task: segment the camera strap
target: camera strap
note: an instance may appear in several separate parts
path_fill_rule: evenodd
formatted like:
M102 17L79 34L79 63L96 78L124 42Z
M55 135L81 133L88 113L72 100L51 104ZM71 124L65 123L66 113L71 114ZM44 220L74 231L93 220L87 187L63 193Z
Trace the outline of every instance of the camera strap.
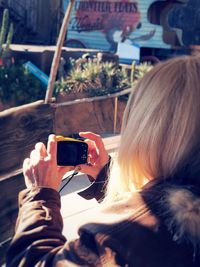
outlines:
M65 184L64 182L64 185L59 189L59 193L61 193L62 190L67 186L74 176L78 174L78 169L77 171L76 167L73 173L62 180L63 181L67 180Z

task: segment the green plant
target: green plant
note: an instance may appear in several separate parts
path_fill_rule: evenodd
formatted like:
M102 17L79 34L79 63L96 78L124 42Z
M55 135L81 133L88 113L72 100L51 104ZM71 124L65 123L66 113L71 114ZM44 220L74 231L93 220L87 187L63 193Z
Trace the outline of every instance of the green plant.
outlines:
M137 81L143 77L148 71L150 71L153 66L149 63L148 62L144 62L139 64L135 64L135 62L133 62L131 70L131 85L134 86Z
M0 56L1 58L5 58L9 56L9 47L12 41L14 31L13 24L14 23L10 23L9 25L9 13L8 9L5 9L3 13L3 17L1 26L0 31Z
M113 93L132 86L134 87L137 81L146 73L152 68L151 64L145 62L140 64L133 63L130 71L126 68L115 63L109 62L101 62L96 58L79 58L77 61L72 60L71 67L71 71L69 71L68 75L64 76L58 81L56 83L56 94L63 92L72 92L76 93L83 92L87 92L89 95L94 96L103 95Z
M45 94L45 90L42 87L39 81L34 77L24 68L22 64L20 65L11 65L10 67L4 66L0 66L0 102L6 105L17 106L22 104L29 103L35 101L39 99L44 99Z
M97 62L96 58L88 60L86 58L77 60L77 64L72 64L72 68L68 75L65 79L62 79L56 83L56 91L57 93L61 92L72 91L75 93L80 92L86 92L93 96L106 94L123 89L125 85L128 86L127 81L128 81L127 76L127 70L121 70L115 63L107 62Z

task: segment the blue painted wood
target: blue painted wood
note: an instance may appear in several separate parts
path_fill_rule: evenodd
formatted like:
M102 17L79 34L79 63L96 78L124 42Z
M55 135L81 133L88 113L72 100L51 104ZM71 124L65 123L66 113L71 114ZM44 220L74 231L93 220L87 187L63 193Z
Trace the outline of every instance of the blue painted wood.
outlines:
M49 77L36 66L32 63L29 61L24 64L25 68L37 78L47 87L49 79Z

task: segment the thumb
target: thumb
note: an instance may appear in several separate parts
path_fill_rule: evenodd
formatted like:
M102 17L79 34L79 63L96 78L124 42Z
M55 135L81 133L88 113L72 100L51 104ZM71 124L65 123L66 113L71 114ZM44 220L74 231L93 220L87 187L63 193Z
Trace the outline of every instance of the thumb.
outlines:
M91 176L95 179L96 179L98 172L99 174L98 168L96 168L93 166L88 165L84 164L78 165L79 169L80 167L80 172L81 172L87 175Z
M58 172L60 177L63 177L67 172L72 171L74 170L74 166L58 166Z

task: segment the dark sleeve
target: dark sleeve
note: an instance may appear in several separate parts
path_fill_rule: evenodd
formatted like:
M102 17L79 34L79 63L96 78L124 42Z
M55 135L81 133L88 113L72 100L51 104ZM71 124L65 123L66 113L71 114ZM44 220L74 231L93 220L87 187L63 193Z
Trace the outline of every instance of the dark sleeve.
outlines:
M16 225L16 232L7 253L6 266L11 267L22 267L43 266L41 267L55 266L60 264L63 266L101 266L99 254L99 247L93 237L93 235L85 235L81 234L79 239L70 242L66 242L66 238L62 234L63 221L60 212L60 196L58 192L49 188L34 188L31 190L24 190L20 193L19 200L19 213Z
M99 202L100 202L104 199L106 187L109 175L110 166L111 162L111 158L109 155L109 160L108 162L102 169L98 175L95 181L88 187L82 191L78 192L79 195L84 198L88 200L94 198Z
M50 251L57 250L65 244L66 240L62 234L63 222L60 212L60 195L56 190L48 188L43 188L35 187L35 188L23 190L19 195L19 211L18 218L16 224L15 234L7 253L7 266L35 266L36 262L45 255L49 253Z

